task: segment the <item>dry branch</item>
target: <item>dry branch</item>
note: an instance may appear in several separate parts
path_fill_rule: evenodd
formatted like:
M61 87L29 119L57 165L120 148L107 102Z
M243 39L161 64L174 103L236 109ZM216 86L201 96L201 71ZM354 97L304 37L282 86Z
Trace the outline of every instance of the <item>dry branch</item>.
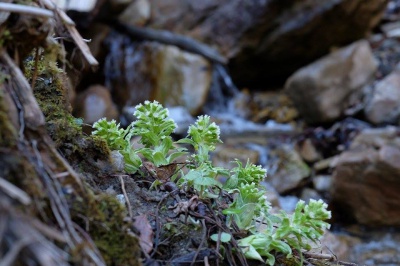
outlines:
M148 28L144 28L126 25L115 19L109 20L102 20L111 26L116 30L124 34L126 34L131 38L135 39L142 40L154 41L169 45L173 45L183 50L200 55L215 63L223 64L227 64L227 59L224 57L217 51L209 46L199 42L191 38L163 30L157 30Z
M30 6L17 4L7 3L0 3L0 11L11 12L36 16L51 17L54 15L52 11L46 9Z

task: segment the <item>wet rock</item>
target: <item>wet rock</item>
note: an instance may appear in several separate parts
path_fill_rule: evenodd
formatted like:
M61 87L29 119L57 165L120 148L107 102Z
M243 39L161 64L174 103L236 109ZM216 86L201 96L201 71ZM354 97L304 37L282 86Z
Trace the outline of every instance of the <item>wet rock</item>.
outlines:
M355 139L351 149L341 154L338 159L333 175L331 194L333 203L339 212L353 218L356 221L361 224L373 226L397 226L400 222L400 196L398 192L400 188L400 166L398 163L400 160L400 142L399 137L393 134L393 128L389 128L379 136L371 137L373 130L369 130L364 134L363 132Z
M173 46L168 46L155 43L133 43L121 37L115 37L121 39L118 44L114 43L110 53L107 59L107 66L105 72L108 73L108 82L112 88L117 102L119 106L134 106L146 100L157 100L166 107L175 106L183 106L188 109L191 114L197 114L205 102L211 83L211 67L209 62L197 55L185 52Z
M272 80L283 80L297 69L306 64L329 52L330 47L344 45L361 38L377 24L386 5L386 1L378 0L365 1L361 0L346 1L342 0L319 0L301 1L293 0L283 1L279 0L263 1L229 0L210 1L170 0L153 0L151 4L151 18L148 24L150 27L170 30L174 32L191 36L215 47L226 56L232 59L230 63L230 70L239 85L258 86Z
M384 234L380 233L374 233L368 240L353 246L351 249L351 253L349 256L349 260L366 266L389 265L400 265L400 237L398 233L388 233Z
M332 121L342 116L347 108L351 105L354 98L361 94L361 88L370 81L377 68L377 63L372 54L369 45L366 41L359 41L349 46L336 51L299 70L288 79L285 85L285 89L287 93L304 119L309 123L328 122Z
M104 117L109 120L118 118L118 111L115 105L112 100L110 93L108 89L100 85L91 86L83 92L77 95L74 107L74 115L77 117L82 117L85 123L91 124Z
M300 156L291 145L286 145L284 144L279 147L271 152L272 158L269 163L268 169L271 169L268 174L266 181L270 182L276 189L280 193L284 193L296 188L300 185L302 180L310 175L310 170L308 166L303 161Z
M398 70L393 72L382 80L377 83L372 94L371 99L367 104L365 108L365 115L369 121L375 124L391 123L391 124L395 123L398 124L400 119L400 71Z

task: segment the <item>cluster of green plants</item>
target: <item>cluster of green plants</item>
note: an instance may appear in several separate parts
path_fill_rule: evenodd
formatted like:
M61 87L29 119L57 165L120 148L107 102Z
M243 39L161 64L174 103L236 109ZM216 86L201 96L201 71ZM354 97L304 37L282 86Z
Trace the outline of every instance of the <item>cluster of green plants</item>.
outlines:
M275 252L280 252L291 258L293 250L298 250L300 255L303 250L309 250L312 243L318 243L324 232L330 225L324 221L331 217L331 213L327 209L327 205L321 200L312 200L307 204L303 201L299 201L293 214L289 214L283 211L277 214L272 214L270 205L260 184L266 175L266 170L261 167L248 162L244 165L236 159L236 166L231 170L213 166L210 156L210 152L214 151L217 144L221 143L219 127L207 115L199 116L196 122L189 127L187 137L174 142L171 135L177 127L174 121L168 117L168 110L157 102L147 101L138 105L134 114L137 119L128 128L123 129L114 121L108 121L101 119L92 126L96 129L93 134L105 139L110 148L121 153L125 162L125 172L134 173L138 172L142 164L142 157L151 162L157 167L163 166L173 163L178 157L186 156L187 162L187 171L180 171L171 178L181 189L194 189L201 198L217 198L219 194L215 191L223 190L232 196L233 200L223 212L227 217L227 225L236 224L240 230L247 232L247 237L236 239L246 258L261 260L270 266L275 264ZM144 147L135 150L130 142L133 136L141 137L139 141ZM179 144L191 145L195 151L192 155L184 148L179 148ZM222 242L231 240L231 234L224 233L220 239ZM219 181L219 176L224 176L228 179L224 184ZM212 239L218 239L213 234Z

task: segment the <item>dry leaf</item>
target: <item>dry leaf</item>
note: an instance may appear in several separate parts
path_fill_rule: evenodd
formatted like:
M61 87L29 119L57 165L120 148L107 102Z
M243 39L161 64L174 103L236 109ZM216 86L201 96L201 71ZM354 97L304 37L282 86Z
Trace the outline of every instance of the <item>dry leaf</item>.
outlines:
M153 243L153 231L147 217L147 215L143 214L144 215L139 215L135 217L134 216L134 221L133 225L137 230L140 234L139 239L139 243L144 253L148 254L152 251Z

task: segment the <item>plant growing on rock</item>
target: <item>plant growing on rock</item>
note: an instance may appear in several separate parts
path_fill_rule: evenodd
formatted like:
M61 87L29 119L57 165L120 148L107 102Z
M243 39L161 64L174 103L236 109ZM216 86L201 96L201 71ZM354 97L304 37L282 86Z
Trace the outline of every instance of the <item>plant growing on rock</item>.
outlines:
M175 179L179 187L197 192L200 198L216 199L223 194L227 194L233 199L227 208L221 212L227 216L227 227L233 230L233 223L243 232L247 233L246 237L234 239L243 253L247 258L261 260L265 257L267 265L274 265L276 251L285 254L288 258L292 257L292 250L297 249L301 255L302 250L309 250L312 242L316 243L330 225L324 221L332 216L326 205L322 200L311 200L307 206L304 201L299 201L293 214L289 214L283 211L275 215L270 213L270 205L259 185L266 175L266 170L247 161L245 167L240 161L236 160L237 166L230 171L220 167L214 167L210 159L210 152L214 151L217 144L221 143L219 127L207 116L199 116L195 124L190 126L187 137L178 141L177 144L188 144L194 147L194 154L187 158L187 172L180 171L180 178ZM138 118L126 129L121 129L115 121L107 122L104 118L94 124L95 130L93 134L105 139L112 150L117 150L124 156L126 172L135 173L142 163L138 153L158 167L170 164L178 157L186 154L186 150L177 148L170 135L176 128L174 121L168 117L168 110L164 108L157 102L146 102L137 106L134 115ZM134 136L140 136L139 142L145 147L135 150L131 147L130 140ZM231 241L233 234L222 232L220 241L225 242ZM226 183L222 184L217 177L222 175L228 177ZM218 235L214 234L211 239L218 242ZM224 193L216 193L216 189Z

